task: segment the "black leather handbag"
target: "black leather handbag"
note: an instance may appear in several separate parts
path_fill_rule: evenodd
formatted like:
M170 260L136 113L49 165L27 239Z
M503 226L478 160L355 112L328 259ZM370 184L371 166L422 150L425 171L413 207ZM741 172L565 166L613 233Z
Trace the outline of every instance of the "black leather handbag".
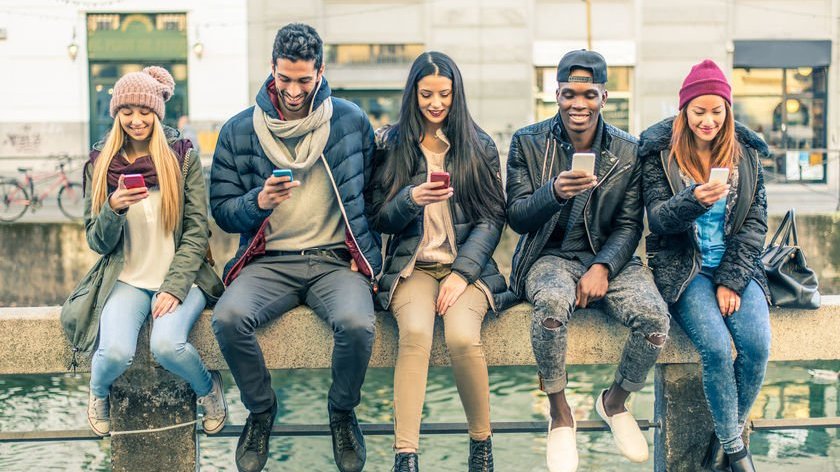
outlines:
M808 266L804 255L798 244L798 237L795 219L795 213L792 208L787 213L763 253L762 260L769 284L771 300L773 305L782 307L816 309L820 307L821 301L816 274Z

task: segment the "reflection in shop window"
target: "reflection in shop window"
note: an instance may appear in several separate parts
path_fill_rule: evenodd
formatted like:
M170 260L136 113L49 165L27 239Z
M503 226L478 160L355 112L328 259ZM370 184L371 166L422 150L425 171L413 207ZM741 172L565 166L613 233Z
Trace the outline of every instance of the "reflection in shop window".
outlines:
M608 67L608 78L606 86L608 91L608 100L602 112L605 121L629 133L631 124L632 67L620 66ZM541 121L556 115L557 111L556 93L556 67L536 67L538 94L536 104L536 120Z
M424 51L424 46L420 44L327 44L324 48L326 62L331 65L358 65L381 64L409 64Z
M120 28L120 15L116 14L92 14L88 16L88 32L116 30Z
M800 67L784 69L758 69L736 68L733 72L734 117L756 132L771 148L773 156L762 162L773 178L788 181L802 181L825 182L825 173L827 69L823 67Z

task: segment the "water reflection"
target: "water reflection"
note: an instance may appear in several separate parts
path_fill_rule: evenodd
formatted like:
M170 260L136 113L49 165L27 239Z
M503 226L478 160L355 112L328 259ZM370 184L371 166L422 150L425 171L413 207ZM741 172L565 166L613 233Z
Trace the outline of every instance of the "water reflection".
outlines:
M0 431L14 431L86 428L85 412L88 376L0 376ZM807 374L810 368L840 370L840 361L806 363L771 363L766 381L752 413L757 418L800 418L834 416L840 413L839 383L820 383ZM836 429L757 432L751 436L752 448L761 471L783 470L835 471L840 463L840 435ZM109 440L98 441L0 444L0 471L54 470L109 470ZM328 370L274 371L273 382L279 401L278 423L326 423L326 394L330 382ZM543 420L546 412L545 396L538 391L533 367L494 367L490 371L492 416L495 421ZM297 438L276 438L271 440L271 458L266 471L286 471L333 470L329 437ZM499 434L494 437L497 469L501 471L544 471L544 434ZM568 394L578 419L596 419L593 404L596 393L612 380L614 366L574 366L570 368ZM461 422L466 421L448 368L431 368L423 419L435 422ZM468 441L465 435L423 436L421 460L425 470L457 471L466 469ZM362 403L357 410L362 422L392 423L392 369L370 369L365 384ZM582 462L588 470L644 471L652 469L652 463L632 465L616 455L608 433L580 433L577 438ZM200 438L200 463L203 471L234 471L233 454L237 438ZM393 460L391 436L368 436L368 471L389 470ZM638 418L653 419L653 385L649 385L632 399L631 410ZM225 372L226 391L230 407L231 423L242 424L247 416L231 377Z

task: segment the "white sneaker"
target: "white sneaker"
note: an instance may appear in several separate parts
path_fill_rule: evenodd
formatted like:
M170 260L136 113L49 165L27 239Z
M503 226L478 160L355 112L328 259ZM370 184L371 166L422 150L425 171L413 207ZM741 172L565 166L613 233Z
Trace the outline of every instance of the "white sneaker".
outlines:
M212 387L210 392L206 395L198 398L197 403L203 407L204 413L202 421L203 430L208 434L216 434L222 429L226 421L227 413L227 407L224 395L221 374L217 371L211 371Z
M573 426L567 427L551 428L551 419L549 418L546 452L546 459L549 472L576 472L579 460L576 445L576 422L573 417Z
M108 435L110 431L110 419L109 412L110 406L108 397L101 399L97 397L91 392L89 395L89 400L87 414L89 424L94 433L101 437Z
M598 414L602 419L610 427L614 441L620 453L631 462L640 463L647 461L649 456L649 449L647 441L640 429L636 420L629 411L624 412L609 416L606 414L603 402L603 397L607 390L603 390L596 400L595 408Z

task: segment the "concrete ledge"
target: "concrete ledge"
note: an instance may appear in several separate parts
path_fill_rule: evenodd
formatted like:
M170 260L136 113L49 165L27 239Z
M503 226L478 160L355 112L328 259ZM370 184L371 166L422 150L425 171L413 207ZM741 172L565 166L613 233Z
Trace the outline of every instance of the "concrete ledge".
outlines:
M70 346L65 339L59 320L59 307L0 308L0 374L34 374L66 372L71 356ZM771 361L840 359L840 344L836 341L840 328L840 296L823 297L823 307L817 311L773 309L771 315L773 337ZM307 307L297 307L257 332L268 367L272 369L329 368L332 348L332 336L327 326ZM604 364L617 363L628 333L627 329L597 311L585 310L576 313L570 325L568 364ZM486 319L482 334L487 360L490 365L534 365L529 332L531 305L520 304L495 317ZM392 315L380 312L377 316L377 332L370 367L392 367L395 362L397 346L396 325ZM211 312L206 311L195 326L190 339L211 369L225 369L226 365L218 347L210 325ZM698 362L697 354L680 328L673 325L668 344L658 362L669 364ZM437 321L431 363L444 366L448 363L443 338L442 322ZM89 371L89 364L83 363L80 370Z

